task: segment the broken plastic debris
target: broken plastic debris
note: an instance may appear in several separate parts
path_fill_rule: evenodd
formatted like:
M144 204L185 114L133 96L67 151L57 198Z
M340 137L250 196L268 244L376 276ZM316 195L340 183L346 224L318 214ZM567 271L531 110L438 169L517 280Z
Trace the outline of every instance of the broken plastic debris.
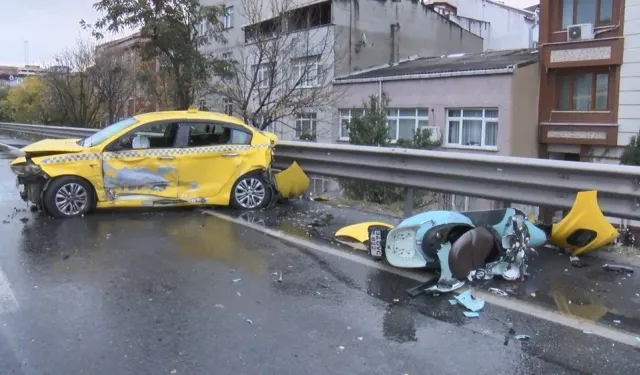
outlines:
M176 371L175 369L171 371L170 374L177 374L177 369Z
M233 283L236 283L242 280L241 278L237 278L239 279L235 279L234 278Z
M601 268L607 271L612 271L629 273L633 273L634 269L630 267L621 265L605 264Z
M456 300L465 307L473 312L481 311L484 306L485 301L481 299L477 298L473 298L471 294L471 290L468 290L454 297Z
M254 324L253 323L251 319L246 319L246 322L250 324Z
M224 308L224 305L220 304L215 304L215 307L220 308Z
M358 337L357 339L360 341L364 340L363 339L363 337Z
M618 324L622 323L621 322L620 320L613 320L613 323Z
M536 297L536 293L534 292L529 295L534 298Z
M239 292L237 292L238 297L239 296L241 296L243 295Z
M393 299L393 302L398 302L401 300L397 299Z
M464 311L463 313L466 317L471 318L475 318L479 317L479 314L476 312L472 312Z
M494 287L490 288L489 287L489 291L496 295L501 296L508 296L508 293L498 288L492 288Z
M278 277L277 282L282 282L283 280L283 276L281 272L279 275L279 279Z
M522 341L526 341L530 339L530 336L526 335L518 335L514 336L514 339Z
M340 350L344 350L346 348L344 346L340 346L338 347Z
M588 334L593 334L593 331L585 329L584 331L583 329L583 333Z
M447 301L451 304L449 305L456 305L458 303L457 300L453 299L451 299Z

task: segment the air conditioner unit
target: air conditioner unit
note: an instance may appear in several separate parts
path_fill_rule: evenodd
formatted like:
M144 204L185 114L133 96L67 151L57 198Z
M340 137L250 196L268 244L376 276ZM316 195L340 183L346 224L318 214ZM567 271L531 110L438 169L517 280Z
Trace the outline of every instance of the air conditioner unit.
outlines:
M571 41L594 40L595 36L593 24L578 24L574 25L567 26L567 40Z

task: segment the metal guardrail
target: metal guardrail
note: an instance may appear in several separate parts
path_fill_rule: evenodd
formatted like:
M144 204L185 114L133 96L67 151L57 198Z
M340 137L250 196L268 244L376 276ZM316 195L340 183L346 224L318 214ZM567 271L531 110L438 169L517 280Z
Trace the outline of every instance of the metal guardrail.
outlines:
M622 218L640 219L640 167L540 159L483 155L448 152L317 143L280 141L277 146L274 164L275 168L285 168L295 160L309 174L387 183L405 187L465 195L508 202L565 208L571 207L578 191L597 190L599 204L605 215ZM88 129L34 125L0 123L0 129L48 137L80 137L90 135L96 129Z

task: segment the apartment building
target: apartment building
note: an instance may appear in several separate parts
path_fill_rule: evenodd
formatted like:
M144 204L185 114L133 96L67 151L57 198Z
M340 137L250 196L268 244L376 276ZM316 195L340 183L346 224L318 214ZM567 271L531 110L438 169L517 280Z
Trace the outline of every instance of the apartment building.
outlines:
M116 55L124 58L134 71L134 75L138 74L137 69L141 68L142 62L139 49L144 40L138 31L128 36L100 44L96 46L95 51L96 60L103 56ZM137 82L133 91L132 96L127 102L117 119L123 119L141 113L159 110L158 101L147 93L143 86ZM156 62L152 62L144 69L150 69L156 72L158 68ZM101 120L101 125L108 125L106 117Z
M424 0L424 4L429 8L441 14L451 21L468 31L483 38L483 51L492 51L531 48L537 48L539 28L537 6L531 6L524 9L520 9L507 5L504 1L484 0Z
M640 129L640 0L542 0L540 4L540 46L541 68L539 120L539 136L542 156L555 159L612 163L617 164L623 148Z
M297 69L298 60L328 68L324 75L317 74L306 81L298 90L312 90L320 86L330 87L334 77L351 73L371 67L397 61L412 55L431 56L464 52L481 52L483 48L483 39L418 1L335 0L317 1L305 0L287 3L282 0L227 0L224 21L228 40L227 44L213 43L204 52L212 52L221 57L247 62L247 67L252 67L261 79L269 75L270 70L262 66L255 66L249 61L255 48L255 34L259 32L263 36L271 30L280 30L274 36L300 35L303 42L316 47L306 49L304 45L295 52L283 58L292 60L290 64L280 64L291 69ZM312 133L317 142L334 142L338 140L332 133L334 105L328 106L301 108L298 114L277 122L271 128L281 139L290 140L299 139L302 134ZM208 96L207 100L211 107L236 115L236 110L221 96ZM259 22L248 22L247 13L257 8L263 10ZM287 15L296 13L296 20L307 20L301 24L292 21ZM319 39L328 41L328 48L319 48ZM288 4L284 10L282 4Z
M0 66L0 88L7 87L13 87L19 85L23 79L30 76L39 75L43 73L43 69L39 66L35 65L26 65L22 67L14 66Z

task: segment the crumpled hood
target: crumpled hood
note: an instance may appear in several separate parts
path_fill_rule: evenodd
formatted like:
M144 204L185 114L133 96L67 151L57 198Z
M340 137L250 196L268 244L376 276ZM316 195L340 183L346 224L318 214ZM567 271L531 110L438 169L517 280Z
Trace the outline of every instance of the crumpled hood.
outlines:
M60 153L74 153L82 151L85 148L77 144L79 139L77 138L75 139L47 139L33 143L22 148L21 151L26 153L37 154Z

